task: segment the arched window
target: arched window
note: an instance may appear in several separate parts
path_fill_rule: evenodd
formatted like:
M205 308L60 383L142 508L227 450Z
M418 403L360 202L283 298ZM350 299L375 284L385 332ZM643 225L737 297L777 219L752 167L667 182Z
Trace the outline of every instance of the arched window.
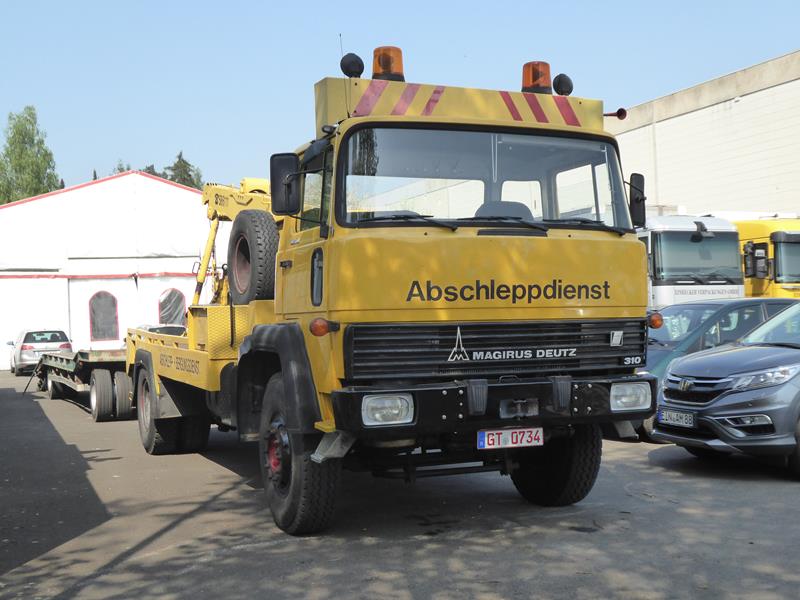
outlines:
M111 340L119 339L117 300L114 295L106 291L100 291L93 295L89 301L90 315L90 332L92 341Z
M175 288L171 288L164 291L159 299L159 324L174 325L186 325L186 303L184 294Z

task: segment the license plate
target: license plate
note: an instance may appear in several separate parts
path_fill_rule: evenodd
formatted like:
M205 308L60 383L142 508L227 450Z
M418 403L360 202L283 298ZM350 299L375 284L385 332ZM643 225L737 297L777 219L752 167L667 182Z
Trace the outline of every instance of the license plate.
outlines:
M658 415L658 422L667 425L671 425L681 427L693 428L696 427L696 421L695 414L691 413L671 410L659 410Z
M502 429L498 430L484 430L478 431L477 444L477 448L487 450L536 446L543 446L543 429L539 427L536 428Z

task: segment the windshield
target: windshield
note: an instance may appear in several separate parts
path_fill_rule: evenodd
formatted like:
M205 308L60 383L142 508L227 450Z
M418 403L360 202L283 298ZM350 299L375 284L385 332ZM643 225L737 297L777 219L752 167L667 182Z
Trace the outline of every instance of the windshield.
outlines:
M69 341L66 335L63 331L35 331L33 332L28 332L23 339L23 343L44 343L67 342Z
M800 344L800 304L795 304L782 311L755 329L748 335L743 337L740 341L744 344L771 343Z
M660 280L699 277L702 281L696 283L718 281L741 283L742 279L740 260L738 234L734 232L715 232L713 237L703 237L697 232L666 231L668 232L653 232L653 246L655 278Z
M800 282L800 243L779 242L781 243L775 243L775 251L776 263L775 278L778 283L795 283Z
M661 344L674 345L685 339L690 333L699 327L712 315L717 311L718 307L711 305L675 305L667 307L659 311L663 317L664 322L661 328L648 330L650 339Z
M393 128L369 128L358 130L349 137L345 151L347 157L344 218L346 223L355 224L362 220L396 216L427 215L441 220L502 217L530 220L579 218L596 220L612 226L627 228L631 227L616 151L609 142L538 135L449 130Z

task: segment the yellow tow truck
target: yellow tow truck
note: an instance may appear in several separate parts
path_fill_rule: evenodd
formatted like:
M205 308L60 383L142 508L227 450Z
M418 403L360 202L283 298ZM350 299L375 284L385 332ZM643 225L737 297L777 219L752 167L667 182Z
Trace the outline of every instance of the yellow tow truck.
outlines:
M185 335L165 335L138 328L128 331L126 368L134 383L133 394L143 446L152 454L203 449L212 423L245 441L257 441L266 498L276 524L291 535L320 531L332 522L343 467L411 481L424 477L494 471L509 475L522 497L537 505L558 506L578 502L591 491L599 469L603 436L632 437L631 421L646 418L654 412L655 378L634 371L645 364L648 297L645 249L633 227L644 223L644 178L633 173L627 201L615 139L603 130L602 102L570 96L573 84L565 74L552 79L547 62L524 64L522 92L406 83L399 48L376 48L371 79L362 78L363 61L353 53L342 57L343 78L325 78L315 85L316 137L295 151L270 157L270 191L207 186L203 195L211 225ZM232 221L226 261L221 268L213 250L220 221ZM212 278L212 302L199 304L206 279Z
M784 218L765 218L735 222L739 235L744 262L745 280L745 294L749 297L767 297L800 298L800 219Z

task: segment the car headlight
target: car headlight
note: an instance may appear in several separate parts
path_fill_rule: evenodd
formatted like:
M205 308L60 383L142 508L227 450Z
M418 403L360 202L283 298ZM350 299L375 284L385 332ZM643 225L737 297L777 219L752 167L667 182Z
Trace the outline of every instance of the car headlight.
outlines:
M414 416L414 406L411 394L375 394L363 396L361 410L363 425L368 426L394 425L412 423Z
M746 390L779 385L788 381L800 372L800 365L789 365L760 371L742 374L735 376L732 387L733 389L742 390Z
M630 383L613 383L611 387L610 396L610 407L612 412L639 411L649 409L651 404L651 393L650 384L645 382L634 382Z

